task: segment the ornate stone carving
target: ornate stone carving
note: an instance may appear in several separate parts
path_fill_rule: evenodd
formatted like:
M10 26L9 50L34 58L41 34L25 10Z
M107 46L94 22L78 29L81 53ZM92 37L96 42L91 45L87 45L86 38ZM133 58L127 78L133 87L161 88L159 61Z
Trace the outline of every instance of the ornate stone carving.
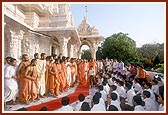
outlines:
M84 20L82 20L82 23L78 26L77 30L79 34L80 35L84 36L85 35L99 35L99 33L97 29L96 30L95 26L91 27L87 22L87 20L85 16L84 15Z

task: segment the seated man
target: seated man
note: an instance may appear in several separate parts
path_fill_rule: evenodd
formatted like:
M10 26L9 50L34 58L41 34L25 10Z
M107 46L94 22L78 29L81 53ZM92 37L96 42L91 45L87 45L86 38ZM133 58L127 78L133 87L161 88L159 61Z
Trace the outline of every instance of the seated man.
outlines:
M69 99L66 95L65 97L63 97L61 101L62 105L62 107L56 111L73 111L73 107L69 105Z

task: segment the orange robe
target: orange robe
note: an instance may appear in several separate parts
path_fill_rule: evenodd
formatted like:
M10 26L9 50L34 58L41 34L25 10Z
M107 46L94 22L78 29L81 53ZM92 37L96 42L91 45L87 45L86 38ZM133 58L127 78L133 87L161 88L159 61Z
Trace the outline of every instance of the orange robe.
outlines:
M81 84L82 80L82 75L83 63L81 61L78 65L78 76L80 84Z
M65 91L68 87L67 86L67 68L64 62L62 65L64 73L64 79L63 77L64 81L64 85L63 83L64 89Z
M61 73L61 77L60 75L61 79L61 83L62 82L61 86L61 90L64 91L66 86L65 71L66 71L65 68L64 63L61 63L61 71L62 69Z
M23 88L24 93L25 101L30 101L30 99L34 101L37 97L38 92L37 87L37 81L32 80L28 78L27 77L27 76L33 78L33 79L37 79L37 71L35 66L31 67L33 66L28 66L30 67L27 67L25 74L25 79L24 90Z
M76 63L74 61L71 66L71 85L73 85L75 83L76 79L77 67Z
M95 75L96 75L97 67L97 66L96 62L92 61L90 62L89 63L89 70L91 66L93 66L94 74Z
M58 79L60 86L59 84L59 89L61 93L63 90L63 72L62 67L60 63L57 64L58 72Z
M88 83L88 63L84 63L86 62L82 63L81 77L81 84L85 87L87 87Z
M143 69L139 69L139 73L138 78L145 78L146 74L146 71Z
M54 62L51 66L49 73L50 73L49 76L49 80L50 84L49 85L51 94L54 94L59 95L59 84L60 86L58 76L58 70L56 62L55 64Z
M46 61L46 68L45 77L46 89L46 93L49 93L49 88L50 90L49 85L49 70L51 66L51 65L50 61Z
M21 62L19 65L17 72L18 76L18 80L19 90L19 102L23 103L25 100L23 89L24 89L25 82L24 77L25 79L25 73L27 66L31 63L29 62Z

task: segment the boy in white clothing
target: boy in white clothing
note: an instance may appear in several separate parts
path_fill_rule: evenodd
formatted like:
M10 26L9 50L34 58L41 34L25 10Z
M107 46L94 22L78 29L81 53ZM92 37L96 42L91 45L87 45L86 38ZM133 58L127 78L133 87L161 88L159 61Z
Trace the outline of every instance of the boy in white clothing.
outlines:
M94 75L94 71L93 66L91 66L89 72L90 79L90 83L91 87L93 87L93 83Z
M66 96L62 98L62 102L61 100L63 106L59 109L56 111L73 111L73 107L69 105L69 98Z

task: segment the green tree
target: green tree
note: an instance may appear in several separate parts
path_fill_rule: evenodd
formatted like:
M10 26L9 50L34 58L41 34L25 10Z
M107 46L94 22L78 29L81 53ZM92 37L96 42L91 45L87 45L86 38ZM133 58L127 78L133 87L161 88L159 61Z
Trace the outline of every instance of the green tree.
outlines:
M156 43L152 43L154 44L145 44L140 48L138 48L138 51L142 61L144 61L144 65L147 67L148 66L152 66L150 67L157 65L155 64L164 63L164 46L163 42L162 44ZM146 59L150 60L152 61L145 61Z
M132 61L137 60L135 61L139 60L138 55L138 54L136 46L136 42L129 37L128 38L128 34L125 34L121 32L120 33L114 34L111 36L105 39L105 40L102 45L103 58L107 58L106 57L113 59L115 58L118 59L123 59L129 62Z
M98 49L96 53L96 59L99 60L103 59L103 56L102 47L98 47Z
M160 60L158 55L157 55L154 60L153 65L154 66L155 66L160 63Z
M83 54L82 53L81 59L85 59L90 60L91 58L91 54L90 50L82 50Z

